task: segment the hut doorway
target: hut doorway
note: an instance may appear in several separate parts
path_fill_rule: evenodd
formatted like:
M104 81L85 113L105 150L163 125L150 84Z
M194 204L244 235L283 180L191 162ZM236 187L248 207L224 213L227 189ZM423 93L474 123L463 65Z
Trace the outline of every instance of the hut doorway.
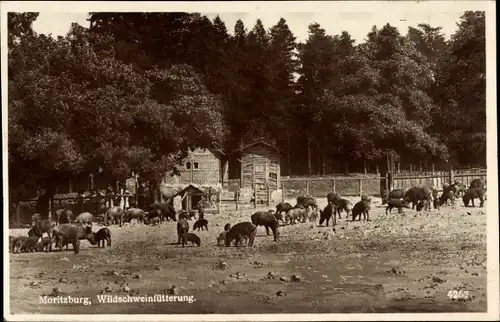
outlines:
M202 196L197 194L193 194L192 196L191 194L191 210L195 209L200 201L201 201L202 197Z

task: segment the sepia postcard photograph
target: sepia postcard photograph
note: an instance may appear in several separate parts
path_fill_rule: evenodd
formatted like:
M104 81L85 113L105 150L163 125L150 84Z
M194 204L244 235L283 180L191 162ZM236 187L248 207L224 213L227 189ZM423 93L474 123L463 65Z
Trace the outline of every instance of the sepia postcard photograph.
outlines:
M2 132L4 229L4 321L224 321L499 320L499 232L496 78L496 18L494 1L369 1L169 2L1 1Z

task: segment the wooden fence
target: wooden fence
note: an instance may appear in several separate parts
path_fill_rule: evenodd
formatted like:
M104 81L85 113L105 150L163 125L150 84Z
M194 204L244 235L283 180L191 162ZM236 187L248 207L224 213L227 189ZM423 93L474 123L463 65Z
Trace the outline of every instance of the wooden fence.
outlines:
M98 195L97 196L75 197L54 197L50 210L51 216L60 208L70 209L75 215L84 212L89 212L95 215L99 215L105 212L109 208L110 204L109 197ZM31 222L31 217L36 211L36 199L27 200L13 201L9 203L9 222L12 224L27 224ZM206 197L205 213L220 213L220 192L213 191L202 195ZM147 194L137 194L133 195L127 195L128 199L128 208L137 207L141 207L146 208L153 203L153 199ZM112 206L120 206L120 199L124 195L115 194L113 200ZM144 205L138 205L140 196L144 197ZM167 201L160 198L160 202Z
M236 189L236 191L211 192L209 197L210 207L206 208L206 212L218 213L230 210L238 210L246 208L256 208L260 206L274 207L277 202L287 200L294 199L300 195L308 194L318 198L325 198L329 192L336 191L343 196L360 196L364 194L372 196L380 196L387 186L391 189L407 189L413 186L422 185L431 185L441 191L444 183L459 181L468 187L472 180L479 178L486 184L487 179L486 169L475 169L453 170L447 171L434 171L413 173L409 172L396 174L391 178L377 175L369 176L341 177L343 176L281 178L281 201L273 197L274 191L268 191L268 197L266 203L261 205L256 198L252 189ZM100 196L98 197L86 197L83 201L78 202L78 198L55 198L52 207L52 213L59 208L69 208L75 213L87 211L97 215L105 206L106 197ZM28 223L35 212L36 200L10 202L10 222ZM137 207L137 195L131 195L129 201L129 207ZM145 204L149 204L153 201L146 196ZM118 205L115 201L114 205Z
M283 200L294 199L300 195L307 194L317 198L325 198L328 193L333 191L337 191L343 196L361 196L362 194L375 195L379 195L381 190L381 184L385 183L385 177L375 176L358 176L356 177L332 177L310 178L282 178L281 181L282 182Z
M479 169L465 169L455 170L451 169L448 171L433 171L418 173L407 173L395 175L393 179L392 189L407 189L413 186L420 185L431 185L439 191L442 191L444 185L458 181L468 187L473 179L481 179L486 185L487 181L487 173L486 169Z
M360 176L350 177L334 176L318 178L314 177L310 178L299 177L295 178L281 178L282 184L283 200L294 199L300 195L308 194L318 198L324 198L330 191L337 191L343 196L360 196L363 194L374 196L381 196L384 190L405 189L421 185L433 185L437 190L442 191L443 185L459 181L468 187L473 179L481 179L486 185L487 181L487 171L483 168L476 168L474 169L462 169L445 171L401 172L392 176L388 175L384 177L378 175L372 176Z
M255 198L254 191L250 189L242 189L236 188L235 191L223 191L221 198L221 207L222 211L237 211L243 209L263 207L267 207L274 208L278 202L282 202L286 200L294 199L300 195L308 194L318 198L325 198L328 193L332 191L338 191L344 196L361 196L362 194L375 195L379 195L381 190L381 183L385 183L385 177L375 176L337 177L317 177L309 178L305 177L291 178L281 178L281 194L278 200L272 197L273 191L268 190L268 196L266 203L262 204Z
M271 192L268 188L268 197L265 203L259 203L259 200L255 196L255 194L253 190L246 189L242 190L237 188L236 191L223 191L220 197L220 207L221 211L239 210L244 209L253 208L257 208L260 206L270 206L271 202L270 196Z

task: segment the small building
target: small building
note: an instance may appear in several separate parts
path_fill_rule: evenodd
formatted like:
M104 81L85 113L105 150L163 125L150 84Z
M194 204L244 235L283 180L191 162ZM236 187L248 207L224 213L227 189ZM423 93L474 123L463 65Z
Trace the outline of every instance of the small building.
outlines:
M206 191L202 188L193 184L189 184L188 186L180 190L171 196L173 205L175 210L177 211L181 210L186 211L197 210L197 207L201 200L204 199L203 205L206 213L217 213L218 211L217 204L216 200L212 200L212 191Z
M181 165L177 167L176 173L166 173L162 183L169 185L183 185L187 184L208 185L214 186L224 184L228 179L228 163L224 156L223 152L217 149L195 148L190 148L187 153L187 157L184 158Z
M258 140L246 145L244 145L232 152L239 154L240 166L240 189L250 189L254 190L255 203L259 204L265 204L269 203L270 196L272 192L281 188L280 177L280 154L281 150L275 146L262 140Z

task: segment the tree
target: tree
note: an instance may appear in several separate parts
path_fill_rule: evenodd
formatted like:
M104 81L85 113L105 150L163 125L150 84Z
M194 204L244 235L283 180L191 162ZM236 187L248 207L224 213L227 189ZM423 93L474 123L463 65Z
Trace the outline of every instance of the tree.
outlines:
M175 65L185 64L191 66L193 72L204 75L202 81L211 93L220 95L225 110L229 107L232 99L231 87L235 87L235 68L233 63L234 55L232 55L230 39L225 26L220 18L216 17L213 23L205 16L195 13L90 13L91 32L102 35L111 34L116 38L117 58L126 63L130 63L143 72L156 68L168 69ZM224 117L229 113L224 110Z
M432 100L425 91L432 79L432 73L431 66L424 56L419 53L412 42L400 35L397 29L387 24L379 31L372 31L365 48L366 55L373 62L371 66L376 69L379 78L374 89L374 96L378 104L390 109L392 115L400 115L401 121L407 120L411 126L400 126L393 124L396 128L414 129L414 140L423 140L419 145L426 147L425 151L415 148L416 143L411 146L404 141L400 141L403 145L391 147L387 145L387 149L392 150L397 154L404 157L417 156L422 159L433 158L447 159L447 149L437 139L422 133L428 133L431 122L431 112L435 108ZM398 153L398 149L402 149L406 151L404 154ZM414 153L419 151L423 153Z
M298 60L295 53L297 47L296 38L291 31L288 26L285 19L281 18L278 23L270 29L270 45L269 49L270 53L268 63L271 73L271 83L268 91L269 95L268 98L271 99L270 106L273 112L270 118L272 135L278 139L278 145L285 147L288 152L289 162L291 157L291 124L293 124L292 104L294 104L295 97L295 75L298 70ZM290 168L290 163L287 167Z
M32 25L39 15L39 13L33 12L23 13L19 13L9 12L7 16L8 16L8 44L9 48L12 46L24 36L31 36L35 34L32 28Z
M28 177L44 184L51 196L54 192L55 178L65 178L81 172L92 173L100 167L117 179L124 179L133 171L138 171L156 185L160 175L173 168L178 163L189 146L209 147L213 142L223 142L226 134L219 98L208 92L200 76L189 66L175 65L167 69L156 68L147 72L141 72L115 58L114 39L110 36L91 33L75 23L66 37L60 37L56 40L42 35L25 37L14 47L9 55L9 147L10 157L9 177L21 179Z
M433 27L428 24L418 24L418 28L410 27L408 31L407 38L412 41L415 45L415 47L421 54L425 56L430 65L434 73L437 66L437 63L446 48L446 44L444 35L441 31L443 27Z
M298 80L297 89L298 94L295 113L295 117L301 121L299 125L300 129L305 132L302 140L295 143L298 145L307 145L307 172L312 175L312 153L311 148L312 132L315 127L314 119L314 115L321 110L320 103L320 99L328 83L334 82L334 72L331 66L332 58L334 54L334 44L333 37L327 35L324 29L318 23L309 25L309 36L306 42L298 45L298 55L301 66L299 69L300 76Z
M453 161L457 164L479 164L486 166L486 56L485 13L468 11L461 17L457 31L452 36L445 51L438 64L434 99L439 107L434 116L434 130L446 143L452 154Z

